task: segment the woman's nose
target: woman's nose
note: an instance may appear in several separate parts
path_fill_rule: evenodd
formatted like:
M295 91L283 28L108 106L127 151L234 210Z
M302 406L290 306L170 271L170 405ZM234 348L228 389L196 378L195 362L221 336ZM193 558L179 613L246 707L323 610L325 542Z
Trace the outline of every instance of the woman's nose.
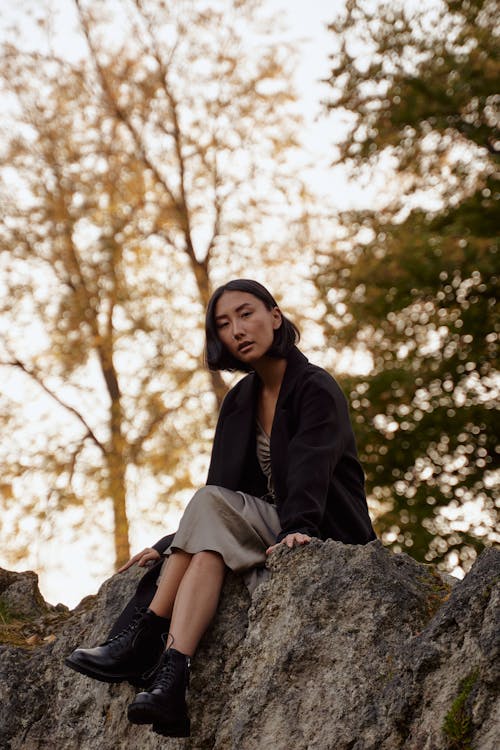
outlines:
M242 326L240 321L238 321L233 324L233 332L232 330L233 338L236 340L241 337L244 333Z

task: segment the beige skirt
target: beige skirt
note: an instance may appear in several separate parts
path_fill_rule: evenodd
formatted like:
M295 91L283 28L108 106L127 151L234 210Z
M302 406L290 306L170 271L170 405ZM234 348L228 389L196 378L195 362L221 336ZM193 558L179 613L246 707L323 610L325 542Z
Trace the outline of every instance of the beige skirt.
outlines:
M239 491L232 491L219 486L207 485L197 491L186 507L173 540L166 553L167 557L172 551L181 550L191 554L206 550L219 552L228 568L241 575L251 594L258 584L269 576L269 571L265 568L266 556L266 549L273 544L281 528L276 507L262 499ZM160 574L159 581L168 561L168 556Z

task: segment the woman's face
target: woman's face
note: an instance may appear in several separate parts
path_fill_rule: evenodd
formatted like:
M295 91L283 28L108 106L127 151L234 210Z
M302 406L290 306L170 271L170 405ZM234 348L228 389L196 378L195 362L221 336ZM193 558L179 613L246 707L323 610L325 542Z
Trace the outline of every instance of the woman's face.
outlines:
M215 307L215 322L219 338L223 344L234 357L250 365L265 355L273 343L274 333L282 324L281 314L277 306L270 311L261 300L250 293L238 291L225 291L218 300Z

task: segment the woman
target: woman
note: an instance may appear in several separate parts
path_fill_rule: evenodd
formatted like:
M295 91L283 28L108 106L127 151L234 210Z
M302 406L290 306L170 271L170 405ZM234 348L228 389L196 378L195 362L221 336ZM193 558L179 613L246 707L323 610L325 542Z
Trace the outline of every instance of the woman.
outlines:
M266 575L265 557L282 544L291 548L308 544L312 537L331 538L348 543L365 543L375 538L367 510L362 469L358 461L346 400L336 381L324 370L310 363L295 346L299 331L282 313L271 294L255 280L234 280L217 289L209 302L206 317L206 356L209 369L242 370L249 373L226 395L219 414L206 486L196 493L185 510L177 532L133 557L121 570L133 564L145 565L167 555L154 597L148 585L140 585L135 599L125 608L106 643L92 649L78 649L65 661L70 667L97 679L112 682L127 680L146 687L128 708L128 718L135 723L151 723L154 731L167 736L189 736L189 720L185 698L190 660L215 613L227 567L242 574L250 590Z

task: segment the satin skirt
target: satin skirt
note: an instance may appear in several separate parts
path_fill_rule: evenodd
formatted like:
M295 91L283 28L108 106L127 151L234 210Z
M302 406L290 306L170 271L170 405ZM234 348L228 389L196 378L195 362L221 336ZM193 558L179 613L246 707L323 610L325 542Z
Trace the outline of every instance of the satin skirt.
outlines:
M162 568L159 581L168 561L168 555L177 549L192 554L205 550L217 552L222 556L227 567L236 573L241 574L250 594L254 591L257 585L269 577L269 571L265 568L266 556L266 549L274 543L281 529L276 506L260 498L238 491L233 491L216 485L208 485L198 489L186 507L175 535L170 546L166 552L167 558Z

